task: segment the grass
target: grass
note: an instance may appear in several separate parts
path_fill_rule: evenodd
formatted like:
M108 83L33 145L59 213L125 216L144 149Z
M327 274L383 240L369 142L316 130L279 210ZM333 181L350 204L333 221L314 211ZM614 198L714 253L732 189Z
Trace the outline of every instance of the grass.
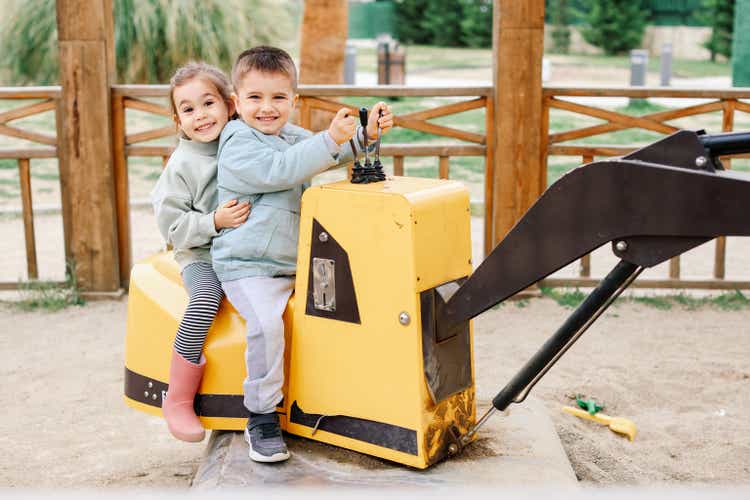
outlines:
M563 289L542 286L540 288L542 295L550 298L556 302L561 306L572 309L578 307L586 297L586 294L578 289L571 291L567 291Z
M672 59L672 72L674 77L685 78L695 78L725 76L731 76L731 65L727 62L713 62L705 60ZM553 65L578 66L597 66L613 68L630 68L630 61L628 55L613 56L599 55L544 55L551 58ZM661 61L659 57L649 57L648 71L652 73L659 73Z
M702 297L697 297L683 293L674 295L652 296L638 296L626 298L619 298L617 302L627 301L666 311L678 307L690 311L708 307L716 308L725 311L734 311L746 309L750 306L750 299L738 290L724 293L719 295ZM579 306L588 295L578 289L571 290L562 288L540 287L542 295L553 300L559 305L566 308L573 309Z
M80 294L76 281L74 266L68 265L67 281L61 285L59 283L34 280L20 283L20 289L21 299L10 303L23 311L37 311L42 310L52 312L60 310L70 306L81 305L85 303Z

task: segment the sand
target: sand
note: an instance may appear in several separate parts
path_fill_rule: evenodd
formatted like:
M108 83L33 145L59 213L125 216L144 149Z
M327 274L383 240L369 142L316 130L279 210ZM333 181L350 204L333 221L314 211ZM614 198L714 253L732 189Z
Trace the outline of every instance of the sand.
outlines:
M659 310L631 302L617 305L600 319L531 393L547 406L573 466L583 484L724 483L750 483L750 423L746 417L750 409L750 370L746 361L750 352L750 310L726 311L711 308ZM0 374L5 418L0 419L0 485L21 488L188 488L205 446L173 441L161 420L129 409L122 401L123 348L127 300L116 301L91 303L57 312L23 312L10 306L0 307L0 322L5 328L0 340ZM475 348L478 398L490 399L570 312L546 297L519 303L509 303L483 314L475 323ZM558 406L571 402L567 396L582 392L604 402L608 413L633 419L640 432L633 443L605 428L561 413Z

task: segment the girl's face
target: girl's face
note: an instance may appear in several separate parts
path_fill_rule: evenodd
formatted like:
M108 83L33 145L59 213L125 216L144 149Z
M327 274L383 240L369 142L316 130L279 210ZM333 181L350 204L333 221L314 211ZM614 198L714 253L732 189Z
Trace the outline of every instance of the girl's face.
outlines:
M181 131L191 140L202 142L210 142L217 139L230 117L234 112L234 106L232 102L225 101L212 83L202 78L195 78L190 81L175 88L173 92L173 98L177 114L174 119Z

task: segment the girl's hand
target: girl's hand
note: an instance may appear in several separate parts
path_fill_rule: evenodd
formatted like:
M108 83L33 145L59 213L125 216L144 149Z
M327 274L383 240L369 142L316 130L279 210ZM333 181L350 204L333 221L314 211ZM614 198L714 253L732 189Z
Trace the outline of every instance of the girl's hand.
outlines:
M214 221L215 229L218 231L223 228L234 228L239 226L246 221L250 212L250 202L243 202L238 204L236 199L225 203L214 212Z
M331 138L336 144L340 145L346 142L353 137L356 131L357 123L355 117L350 115L352 111L347 108L341 108L333 119L329 127L328 132Z
M381 133L385 134L389 129L393 127L393 114L390 107L385 103L381 101L376 104L372 109L368 118L367 133L370 140L377 140L377 133L378 125L381 129ZM379 117L379 113L382 109L382 116Z

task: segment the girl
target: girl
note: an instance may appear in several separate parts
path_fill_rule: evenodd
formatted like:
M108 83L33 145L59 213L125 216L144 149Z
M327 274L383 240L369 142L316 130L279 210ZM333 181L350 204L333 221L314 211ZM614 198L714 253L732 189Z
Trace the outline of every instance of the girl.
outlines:
M250 204L231 200L217 208L217 190L216 183L218 138L223 128L236 111L230 98L231 86L226 76L218 69L204 63L192 62L177 70L170 82L170 102L174 120L180 132L179 141L151 195L159 228L167 243L174 247L174 257L180 266L183 280L190 297L188 306L178 328L171 360L168 393L162 404L163 413L170 431L178 439L194 442L204 439L205 431L193 408L194 398L204 372L205 360L201 353L207 333L224 294L211 264L210 248L212 239L223 228L238 227L248 218Z

